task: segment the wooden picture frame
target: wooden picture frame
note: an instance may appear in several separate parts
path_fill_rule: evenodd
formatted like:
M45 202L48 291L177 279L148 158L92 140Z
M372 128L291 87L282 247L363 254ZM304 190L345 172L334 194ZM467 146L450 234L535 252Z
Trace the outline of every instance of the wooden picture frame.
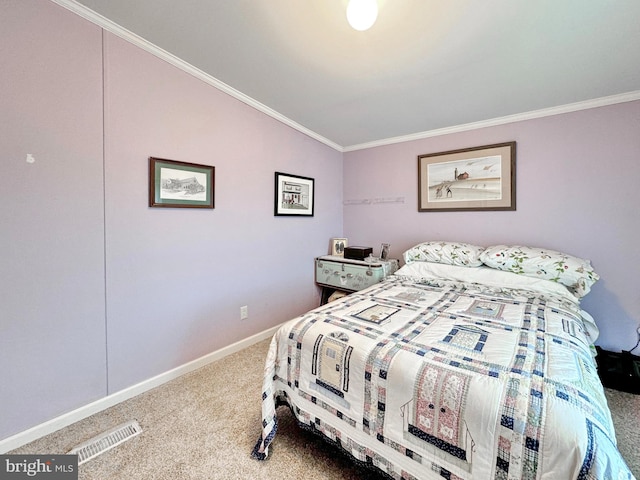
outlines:
M418 211L470 211L493 210L516 210L515 174L516 142L503 143L422 155L418 156Z
M275 172L274 216L314 216L314 179L312 178L278 172Z
M215 182L215 167L179 161L149 157L149 207L178 208L199 208L214 209Z

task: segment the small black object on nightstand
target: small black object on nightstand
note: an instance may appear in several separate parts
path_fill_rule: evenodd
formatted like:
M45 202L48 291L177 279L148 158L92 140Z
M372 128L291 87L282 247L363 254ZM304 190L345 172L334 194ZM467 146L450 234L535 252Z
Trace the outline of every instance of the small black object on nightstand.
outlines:
M371 247L354 246L352 247L345 247L344 252L344 258L348 259L357 260L365 260L368 256L372 254L373 250Z

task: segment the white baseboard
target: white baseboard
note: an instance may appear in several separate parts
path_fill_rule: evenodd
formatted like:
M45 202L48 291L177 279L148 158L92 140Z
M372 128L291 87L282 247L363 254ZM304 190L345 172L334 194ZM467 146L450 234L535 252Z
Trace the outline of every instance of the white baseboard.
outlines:
M0 441L0 454L6 453L92 415L181 376L250 346L272 336L281 325L277 325L259 333L218 350L171 370L156 376L62 415Z

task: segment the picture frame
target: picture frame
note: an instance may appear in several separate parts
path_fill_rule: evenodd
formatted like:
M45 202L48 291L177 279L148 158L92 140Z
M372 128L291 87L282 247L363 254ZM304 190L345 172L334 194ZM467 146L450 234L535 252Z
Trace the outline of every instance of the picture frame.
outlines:
M388 243L382 243L381 246L381 250L379 258L382 260L387 260L389 255L390 244Z
M213 209L215 193L215 167L211 166L153 157L149 157L149 207L176 208L198 208Z
M279 172L275 172L274 216L308 216L312 217L314 214L314 179L312 178Z
M451 211L516 210L516 191L515 178L516 156L516 141L421 155L418 156L418 212L437 211Z
M344 257L344 250L348 245L348 238L332 238L330 248L330 255Z

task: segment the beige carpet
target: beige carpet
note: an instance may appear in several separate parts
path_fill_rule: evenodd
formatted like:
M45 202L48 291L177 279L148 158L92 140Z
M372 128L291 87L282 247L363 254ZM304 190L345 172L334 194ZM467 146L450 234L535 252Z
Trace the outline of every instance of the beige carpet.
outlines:
M288 409L284 407L279 409L279 430L267 461L259 462L249 456L260 433L260 402L263 366L269 339L257 344L38 440L10 453L35 454L61 454L103 432L130 420L138 420L143 430L141 434L80 466L79 478L83 480L154 479L180 480L197 479L268 479L299 478L314 480L377 478L372 472L358 468L312 434L299 429ZM640 479L640 396L607 390L618 434L619 447L636 476Z

